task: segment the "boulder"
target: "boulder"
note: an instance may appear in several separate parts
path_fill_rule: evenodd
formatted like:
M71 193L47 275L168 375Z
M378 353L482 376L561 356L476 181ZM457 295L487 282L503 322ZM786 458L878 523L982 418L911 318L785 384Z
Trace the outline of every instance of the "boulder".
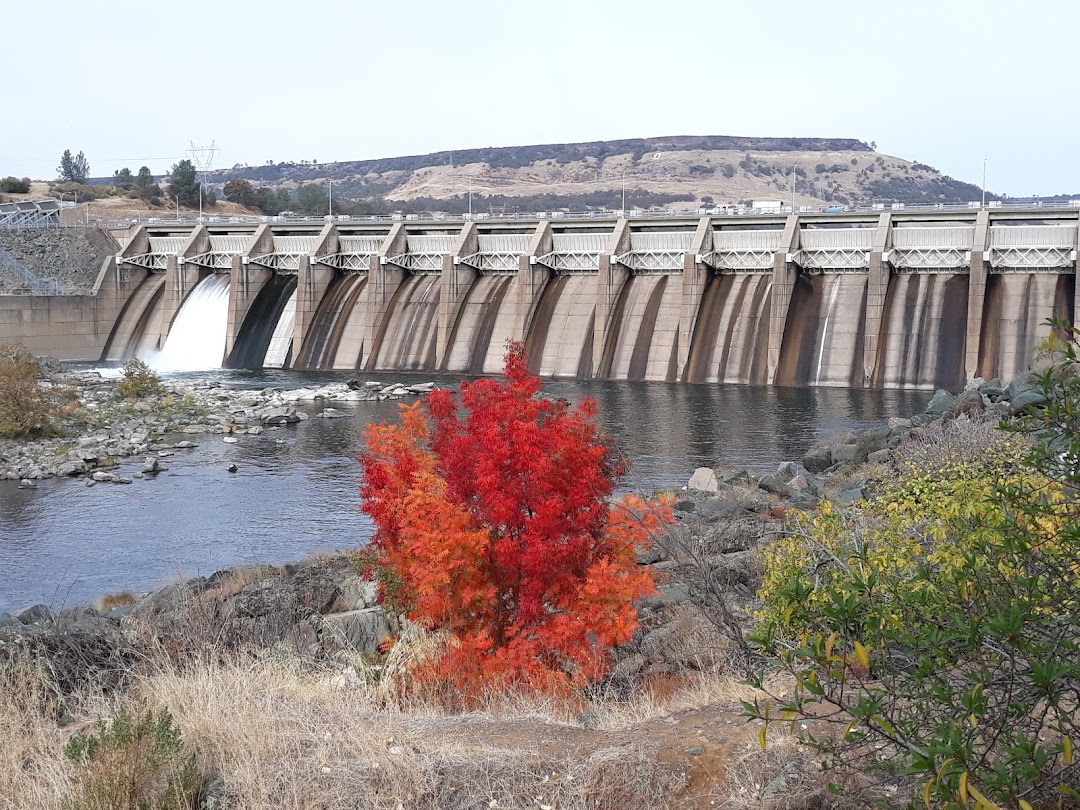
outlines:
M715 473L711 468L703 467L698 467L689 480L688 485L688 489L712 493L717 492L719 487Z
M863 487L867 483L865 480L853 483L846 486L839 492L836 498L836 502L842 506L851 506L858 501L863 500L865 496L863 491Z
M44 604L37 604L14 611L12 615L16 619L23 625L39 625L48 623L53 620L53 615L50 609Z
M18 489L34 489L37 487L36 483L32 480L23 478L25 479L20 480Z
M9 613L0 613L0 630L11 627L21 627L24 625L21 622Z
M661 562L664 558L664 554L657 545L648 545L636 549L636 560L639 565L652 565Z
M691 500L679 500L673 505L672 510L677 513L689 514L694 512L696 508L695 502Z
M1024 376L1019 376L1011 380L1007 388L1007 395L1010 400L1014 400L1022 393L1036 388L1036 384L1028 377Z
M843 444L832 447L832 457L835 462L840 463L858 461L858 446L855 444Z
M238 466L234 463L230 463L225 467L226 471L230 473L234 473L238 471Z
M928 403L925 409L925 413L936 416L944 415L952 406L956 399L956 397L947 391L939 388Z
M977 388L968 388L956 398L948 412L955 417L963 414L981 413L984 407L983 402L983 397Z
M802 456L802 464L809 471L813 473L822 473L834 463L832 449L827 446L819 446L810 449Z
M351 649L366 654L376 654L382 641L390 635L390 624L385 612L380 606L362 609L329 614L322 617L321 621L323 642L329 641L332 647Z
M1046 405L1048 401L1047 397L1040 391L1033 389L1026 389L1017 394L1010 402L1008 412L1011 417L1022 413L1030 407L1036 407Z
M91 477L94 482L110 482L114 480L114 476L110 473L102 471L95 471Z
M233 436L225 436L222 441L229 444L235 444L239 442L239 439Z
M78 461L70 461L62 463L56 467L56 475L63 477L73 476L87 472L87 464L80 460Z
M294 423L301 420L294 406L281 406L283 407L272 408L263 412L261 417L264 424L275 425Z
M141 471L145 474L156 474L162 470L159 459L157 457L147 456Z
M891 451L888 449L884 449L876 451L869 454L867 460L872 463L881 464L887 464L891 458Z
M748 471L744 468L736 468L716 472L720 483L735 485L749 486L751 482L751 477Z
M887 425L890 431L899 432L907 430L912 427L912 422L910 418L892 417L887 420Z

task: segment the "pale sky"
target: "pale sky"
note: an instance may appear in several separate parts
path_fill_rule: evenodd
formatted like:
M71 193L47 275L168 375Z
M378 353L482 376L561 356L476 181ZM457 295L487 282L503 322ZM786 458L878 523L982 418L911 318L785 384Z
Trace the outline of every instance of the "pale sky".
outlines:
M52 179L63 148L85 151L95 177L145 164L159 174L182 156L190 141L221 147L215 167L296 160L355 160L467 148L687 134L840 137L875 141L882 152L927 163L954 177L979 184L988 158L988 188L1016 196L1080 193L1080 67L1074 45L1080 33L1080 3L1073 0L895 0L891 2L836 0L664 0L451 1L201 0L162 3L151 0L0 0L4 77L0 90L0 174Z

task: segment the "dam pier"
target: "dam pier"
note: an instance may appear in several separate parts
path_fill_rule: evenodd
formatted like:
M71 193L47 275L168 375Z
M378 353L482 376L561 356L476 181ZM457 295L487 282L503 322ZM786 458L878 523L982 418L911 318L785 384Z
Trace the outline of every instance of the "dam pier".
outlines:
M120 362L165 351L183 317L222 345L220 364L228 367L489 373L500 370L506 339L524 340L532 367L544 377L869 388L957 388L973 377L1010 379L1025 369L1038 345L1049 336L1048 318L1075 319L1079 213L1076 209L974 208L970 209L690 216L481 218L461 220L394 217L324 221L145 222L115 234L122 249L103 263L93 295L0 295L0 343L20 340L35 352L69 360ZM200 302L212 294L227 304L200 315Z

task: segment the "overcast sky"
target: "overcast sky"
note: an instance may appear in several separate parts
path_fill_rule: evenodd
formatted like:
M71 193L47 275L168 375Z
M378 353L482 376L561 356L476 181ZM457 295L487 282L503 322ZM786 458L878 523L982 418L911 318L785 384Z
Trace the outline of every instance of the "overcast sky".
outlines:
M898 0L894 2L671 0L501 2L482 0L371 2L208 0L163 3L144 0L0 0L5 75L0 91L0 174L52 179L63 148L85 151L95 176L145 164L160 174L182 156L190 141L221 147L215 167L292 160L349 160L425 153L449 149L687 134L849 137L876 142L880 151L933 165L947 174L978 184L987 158L989 188L1016 196L1080 191L1080 67L1074 45L1080 33L1080 3L1073 0Z

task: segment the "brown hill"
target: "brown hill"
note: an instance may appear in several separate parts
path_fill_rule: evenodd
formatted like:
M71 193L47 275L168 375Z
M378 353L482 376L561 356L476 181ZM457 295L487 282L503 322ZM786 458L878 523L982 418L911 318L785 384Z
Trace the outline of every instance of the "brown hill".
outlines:
M853 139L743 138L724 136L681 136L675 137L466 150L405 157L330 163L305 162L244 166L213 172L210 181L218 185L236 178L275 188L295 188L304 184L333 185L335 198L384 200L388 209L463 211L471 191L475 208L535 210L585 206L621 207L625 186L627 207L689 207L765 199L792 200L792 174L796 204L866 205L879 202L954 203L980 199L981 189L946 176L928 165L876 152L871 146Z

